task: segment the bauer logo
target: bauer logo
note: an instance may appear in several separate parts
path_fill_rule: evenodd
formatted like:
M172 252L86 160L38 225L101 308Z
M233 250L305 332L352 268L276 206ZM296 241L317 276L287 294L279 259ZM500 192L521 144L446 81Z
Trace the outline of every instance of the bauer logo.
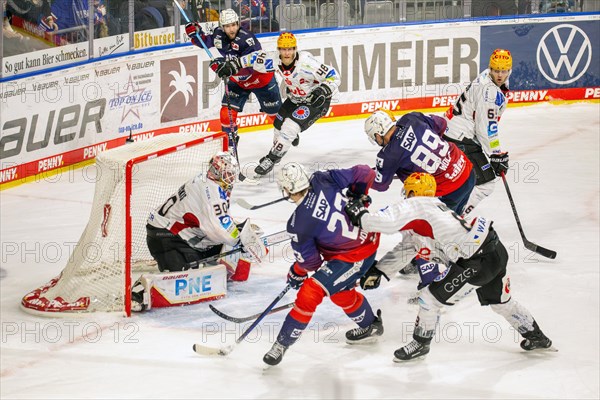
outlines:
M162 60L160 64L161 76L160 90L161 102L161 114L160 121L161 123L179 120L189 118L196 118L198 115L198 61L197 56L191 56L181 58Z
M562 24L554 27L547 31L545 35L540 39L537 50L537 64L540 71L547 80L555 84L564 85L577 81L589 68L592 58L592 46L590 40L584 31L575 25L569 24Z

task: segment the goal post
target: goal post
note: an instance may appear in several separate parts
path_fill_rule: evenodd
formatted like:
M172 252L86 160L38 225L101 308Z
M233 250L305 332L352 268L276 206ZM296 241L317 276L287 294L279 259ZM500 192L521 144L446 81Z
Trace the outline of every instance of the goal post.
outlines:
M146 272L159 272L146 244L146 221L151 210L160 205L182 185L197 174L207 171L209 160L217 151L227 151L227 136L221 132L202 136L195 133L178 133L161 135L148 140L131 143L100 153L96 158L96 175L94 199L87 225L60 275L41 287L34 290L23 297L21 305L24 310L38 314L52 316L94 312L120 312L130 317L132 274Z

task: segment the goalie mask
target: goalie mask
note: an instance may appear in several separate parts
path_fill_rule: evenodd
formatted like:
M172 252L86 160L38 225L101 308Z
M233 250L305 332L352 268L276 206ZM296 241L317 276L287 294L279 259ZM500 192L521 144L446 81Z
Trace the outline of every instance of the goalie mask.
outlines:
M425 173L415 172L410 175L404 182L404 186L403 193L405 198L416 196L434 197L436 192L437 185L435 179L431 174Z
M364 130L372 144L378 144L376 140L376 136L384 137L391 128L395 125L396 121L393 115L390 110L384 109L379 109L369 116L365 122Z
M211 158L209 165L209 169L207 174L208 178L216 182L225 190L231 190L239 173L239 166L234 156L227 152L219 152Z
M285 196L295 194L307 189L310 185L309 176L303 166L296 162L292 162L285 165L279 172L277 179L279 189L283 192Z

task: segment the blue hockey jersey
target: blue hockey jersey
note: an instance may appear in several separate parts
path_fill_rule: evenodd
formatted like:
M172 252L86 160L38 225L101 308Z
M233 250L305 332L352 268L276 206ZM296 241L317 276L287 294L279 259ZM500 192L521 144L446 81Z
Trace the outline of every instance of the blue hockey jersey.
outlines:
M373 181L375 174L371 168L365 165L360 165L347 169L340 169L313 173L310 182L311 188L290 218L287 225L287 230L292 236L292 248L299 266L308 271L313 271L319 268L324 260L338 259L343 261L354 262L360 261L375 253L379 244L379 233L368 233L358 228L354 227L343 210L347 202L347 198L342 191L351 186L355 193L367 193Z

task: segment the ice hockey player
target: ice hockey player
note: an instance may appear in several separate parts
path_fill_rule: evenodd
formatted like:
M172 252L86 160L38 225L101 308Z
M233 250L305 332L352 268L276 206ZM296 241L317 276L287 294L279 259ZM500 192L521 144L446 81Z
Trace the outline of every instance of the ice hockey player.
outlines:
M272 52L259 51L228 62L226 68L228 74L234 74L241 68L253 67L255 71L262 72L275 71L282 79L287 89L287 97L276 116L274 123L274 134L273 145L268 154L260 159L259 164L255 169L255 175L262 176L269 173L288 151L292 145L296 146L299 142L299 134L307 129L317 120L327 113L333 95L340 84L340 76L332 66L324 64L317 60L307 51L297 51L297 39L291 32L284 32L278 37L277 44L278 51Z
M508 50L497 49L490 55L489 68L484 71L471 83L446 112L447 127L445 138L449 141L457 144L473 164L476 175L476 185L467 202L464 212L466 216L482 200L493 192L496 178L508 170L509 157L508 152L504 151L500 143L499 134L499 121L506 108L508 101L506 97L509 90L509 78L512 68L512 56Z
M433 260L421 272L435 271L423 283L428 285L419 295L419 309L412 342L394 352L396 362L409 360L426 355L430 349L430 344L437 328L442 307L453 305L475 289L481 306L489 305L492 310L506 319L525 339L519 344L524 350L545 349L552 345L551 340L543 334L531 313L517 301L511 298L509 277L506 270L508 255L490 221L482 217L475 218L472 223L468 223L431 194L427 187L432 180L416 179L427 183L422 189L417 182L407 194L407 199L372 214L363 205L364 199L358 198L348 202L345 209L353 224L366 231L394 234L400 231L409 231L421 256L427 258L431 253L443 254L445 266ZM388 272L385 265L378 263L376 267L370 269L365 276L376 286L379 275Z
M203 261L238 246L242 246L242 254L237 253L220 260L227 268L228 279L235 281L244 281L248 279L252 261L258 261L267 253L259 237L260 229L248 220L238 225L228 213L231 191L239 172L239 166L234 156L227 152L218 152L209 161L208 170L199 174L183 185L161 205L150 213L147 223L147 246L152 256L157 262L159 270L164 273L174 273L202 267ZM142 297L144 288L139 280L133 288L133 298L143 307Z
M222 106L220 112L220 119L223 131L227 133L230 138L237 138L237 126L235 122L238 114L242 110L251 93L255 95L262 111L272 117L276 114L282 104L278 84L272 71L260 72L250 67L236 70L235 73L225 74L224 67L227 61L237 60L243 56L262 49L261 44L253 33L240 28L239 17L233 9L226 9L220 12L219 25L212 34L205 34L197 21L186 24L186 33L197 47L202 47L197 38L199 34L208 48L215 47L223 57L217 58L211 62L211 68L216 72L218 76L224 79L228 78L226 92L222 100ZM231 110L228 109L228 94Z
M373 265L379 243L379 234L368 234L352 226L343 209L347 199L343 192L348 187L353 196L363 196L367 194L374 178L374 171L366 165L314 173L310 179L303 167L297 163L288 163L278 173L278 186L298 207L287 222L287 230L292 236L291 246L296 258L289 271L287 279L292 288L299 289L293 308L287 316L273 346L263 357L265 364L276 365L280 363L286 350L295 343L311 319L318 306L327 295L345 314L360 326L345 333L349 344L358 344L376 340L383 332L383 328L380 311L375 315L366 298L355 290L356 281ZM309 278L309 272L314 272Z
M472 165L463 152L454 143L449 143L443 138L443 134L446 129L446 122L444 118L433 115L426 116L418 112L411 112L404 115L397 121L389 110L379 109L365 120L365 132L372 143L382 147L376 157L376 178L372 188L377 191L387 191L395 175L403 182L412 172L426 172L434 176L437 185L436 196L451 209L460 214L475 184L475 176L472 170Z

